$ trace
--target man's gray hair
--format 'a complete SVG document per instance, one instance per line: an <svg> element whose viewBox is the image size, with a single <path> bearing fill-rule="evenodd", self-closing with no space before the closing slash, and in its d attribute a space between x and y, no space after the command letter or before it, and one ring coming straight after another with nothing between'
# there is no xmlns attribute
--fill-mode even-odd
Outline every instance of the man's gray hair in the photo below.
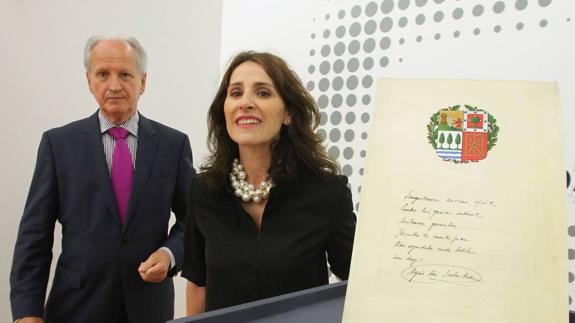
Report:
<svg viewBox="0 0 575 323"><path fill-rule="evenodd" d="M128 44L136 53L138 70L141 74L145 74L147 66L147 53L137 39L133 37L127 36L94 36L89 38L85 46L84 53L84 64L86 71L88 71L92 52L92 50L99 42L109 40L122 41Z"/></svg>

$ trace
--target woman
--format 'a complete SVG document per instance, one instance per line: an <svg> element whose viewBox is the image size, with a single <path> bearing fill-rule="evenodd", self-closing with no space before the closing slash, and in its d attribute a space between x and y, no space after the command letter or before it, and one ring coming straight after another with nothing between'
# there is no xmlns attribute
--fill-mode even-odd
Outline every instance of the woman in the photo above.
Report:
<svg viewBox="0 0 575 323"><path fill-rule="evenodd" d="M343 280L348 278L355 226L355 217L346 177L339 175L339 165L329 158L314 131L319 122L319 114L313 98L306 90L297 76L282 59L269 53L243 52L234 58L224 75L219 89L210 107L208 118L211 157L192 182L188 195L188 211L185 244L185 257L182 274L188 280L187 293L189 315L318 286L329 283L326 256L332 272Z"/></svg>

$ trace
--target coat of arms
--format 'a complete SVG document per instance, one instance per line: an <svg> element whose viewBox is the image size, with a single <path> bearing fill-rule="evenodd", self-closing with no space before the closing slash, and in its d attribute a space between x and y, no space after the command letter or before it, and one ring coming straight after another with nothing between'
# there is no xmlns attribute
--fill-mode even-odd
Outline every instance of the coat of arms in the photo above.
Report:
<svg viewBox="0 0 575 323"><path fill-rule="evenodd" d="M493 148L497 142L499 129L494 116L485 111L469 105L464 105L464 109L459 105L455 105L441 110L432 115L427 126L428 130L428 140L435 150L438 156L446 161L452 161L455 163L461 163L476 162L487 157L487 152Z"/></svg>

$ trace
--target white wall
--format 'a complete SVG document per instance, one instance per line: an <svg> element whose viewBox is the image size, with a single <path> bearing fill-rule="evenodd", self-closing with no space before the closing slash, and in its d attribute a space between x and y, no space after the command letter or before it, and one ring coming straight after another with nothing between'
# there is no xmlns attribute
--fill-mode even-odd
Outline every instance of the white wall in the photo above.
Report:
<svg viewBox="0 0 575 323"><path fill-rule="evenodd" d="M98 109L96 103L88 91L82 63L83 47L88 37L95 34L121 34L132 35L139 39L148 52L149 58L148 82L146 93L140 98L140 110L144 115L187 133L190 137L196 166L200 164L207 154L206 139L207 134L206 119L207 108L217 86L221 24L221 0L182 0L160 1L114 0L86 1L63 0L57 1L1 0L0 5L0 106L1 112L0 127L4 134L1 144L0 172L0 196L3 213L0 219L0 256L3 260L0 264L0 322L10 322L9 287L9 273L16 234L32 174L39 140L43 131L89 115ZM184 316L184 279L176 278L176 317ZM55 250L59 250L59 232L57 232Z"/></svg>

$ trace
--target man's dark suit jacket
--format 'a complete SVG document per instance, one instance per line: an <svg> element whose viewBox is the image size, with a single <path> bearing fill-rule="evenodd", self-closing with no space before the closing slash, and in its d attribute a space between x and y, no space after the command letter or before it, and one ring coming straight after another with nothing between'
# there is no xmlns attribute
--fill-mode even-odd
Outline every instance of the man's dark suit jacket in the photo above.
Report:
<svg viewBox="0 0 575 323"><path fill-rule="evenodd" d="M44 133L39 149L36 166L18 233L10 277L12 310L14 318L26 316L44 316L47 322L67 323L96 322L100 323L117 322L122 303L131 322L163 322L173 318L174 304L174 289L171 277L179 270L182 261L185 209L185 192L194 172L189 138L184 134L140 115L137 154L132 192L124 225L120 223L110 175L105 160L97 112L90 117ZM140 278L137 268L151 254L163 246L168 247L175 257L176 265L162 283L147 283ZM53 234L56 220L62 225L61 249L48 301L44 304L52 256ZM176 215L176 223L169 229L170 210Z"/></svg>

